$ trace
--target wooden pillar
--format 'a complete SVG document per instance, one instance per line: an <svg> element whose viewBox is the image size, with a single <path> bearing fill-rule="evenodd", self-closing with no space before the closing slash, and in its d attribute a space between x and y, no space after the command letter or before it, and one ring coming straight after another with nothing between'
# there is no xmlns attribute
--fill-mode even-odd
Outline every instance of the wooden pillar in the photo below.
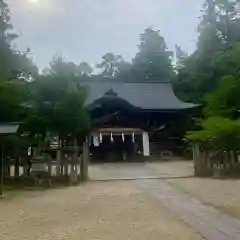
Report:
<svg viewBox="0 0 240 240"><path fill-rule="evenodd" d="M45 156L46 161L47 159L48 167L48 173L49 177L52 177L52 158L50 154L46 153Z"/></svg>
<svg viewBox="0 0 240 240"><path fill-rule="evenodd" d="M0 172L0 197L4 196L3 195L3 187L4 171L4 150L3 146L4 145L0 146L1 153L1 157Z"/></svg>
<svg viewBox="0 0 240 240"><path fill-rule="evenodd" d="M83 143L83 155L81 163L80 172L81 170L81 180L83 181L87 181L88 179L88 173L89 157L89 146L87 141Z"/></svg>
<svg viewBox="0 0 240 240"><path fill-rule="evenodd" d="M68 174L69 170L68 172L69 166L69 156L65 154L64 161L64 176L68 176Z"/></svg>
<svg viewBox="0 0 240 240"><path fill-rule="evenodd" d="M29 176L28 175L29 164L25 162L23 166L23 176L25 177Z"/></svg>
<svg viewBox="0 0 240 240"><path fill-rule="evenodd" d="M142 134L143 150L143 155L147 157L148 156L150 156L150 147L149 140L149 136L147 132L143 132Z"/></svg>
<svg viewBox="0 0 240 240"><path fill-rule="evenodd" d="M193 154L194 170L195 177L196 176L200 175L199 174L199 169L200 153L200 148L198 143L194 143L193 146L193 150L192 148Z"/></svg>
<svg viewBox="0 0 240 240"><path fill-rule="evenodd" d="M20 157L18 153L16 153L15 156L15 164L14 173L14 177L17 178L19 177L19 167Z"/></svg>
<svg viewBox="0 0 240 240"><path fill-rule="evenodd" d="M61 166L61 150L62 149L58 148L56 154L56 175L59 176L60 176L60 172L61 168L60 170Z"/></svg>
<svg viewBox="0 0 240 240"><path fill-rule="evenodd" d="M9 161L5 161L4 172L4 176L6 177L10 177L11 167L10 162Z"/></svg>
<svg viewBox="0 0 240 240"><path fill-rule="evenodd" d="M76 166L76 159L77 157L75 149L73 153L72 152L71 163L71 168L70 179L70 183L75 185L76 184L78 183L77 169Z"/></svg>

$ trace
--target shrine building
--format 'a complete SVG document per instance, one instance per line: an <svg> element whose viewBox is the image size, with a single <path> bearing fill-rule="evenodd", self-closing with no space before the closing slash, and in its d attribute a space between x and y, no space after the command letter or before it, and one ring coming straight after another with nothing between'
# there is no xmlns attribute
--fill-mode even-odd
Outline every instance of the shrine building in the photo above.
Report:
<svg viewBox="0 0 240 240"><path fill-rule="evenodd" d="M172 84L165 82L119 82L111 79L103 81L88 81L82 83L88 90L87 104L89 109L92 125L91 133L89 137L89 145L93 160L100 161L132 161L150 156L157 152L166 151L173 151L177 145L181 145L182 133L179 127L188 120L193 110L197 108L197 105L180 101L173 92Z"/></svg>

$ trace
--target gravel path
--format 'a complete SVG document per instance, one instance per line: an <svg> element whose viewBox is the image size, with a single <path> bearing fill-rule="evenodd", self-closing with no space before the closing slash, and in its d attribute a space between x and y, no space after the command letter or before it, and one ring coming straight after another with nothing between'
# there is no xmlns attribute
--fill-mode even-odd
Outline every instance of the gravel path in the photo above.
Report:
<svg viewBox="0 0 240 240"><path fill-rule="evenodd" d="M4 200L0 202L0 239L5 240L95 240L157 240L161 239L168 240L201 240L202 238L197 234L182 221L177 218L165 207L156 199L151 197L143 190L136 186L134 182L124 181L119 182L92 182L81 186L41 192L27 193L11 200Z"/></svg>

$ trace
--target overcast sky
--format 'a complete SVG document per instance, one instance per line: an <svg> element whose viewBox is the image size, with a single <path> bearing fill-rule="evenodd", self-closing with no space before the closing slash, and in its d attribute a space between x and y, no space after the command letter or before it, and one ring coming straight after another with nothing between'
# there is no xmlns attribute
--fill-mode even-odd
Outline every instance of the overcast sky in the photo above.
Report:
<svg viewBox="0 0 240 240"><path fill-rule="evenodd" d="M65 56L68 61L74 61L76 64L82 61L86 61L93 65L100 61L102 55L107 52L111 52L122 55L126 60L130 60L136 52L139 41L139 35L146 27L151 26L160 30L166 41L170 49L174 50L174 45L178 44L186 51L190 52L194 50L196 41L197 34L196 29L198 21L197 17L200 15L200 9L202 4L202 0L40 0L36 3L30 3L35 0L6 0L9 4L12 15L12 21L15 29L19 34L18 47L23 49L29 46L33 52L34 60L41 69L47 65L49 61L56 52L60 52Z"/></svg>

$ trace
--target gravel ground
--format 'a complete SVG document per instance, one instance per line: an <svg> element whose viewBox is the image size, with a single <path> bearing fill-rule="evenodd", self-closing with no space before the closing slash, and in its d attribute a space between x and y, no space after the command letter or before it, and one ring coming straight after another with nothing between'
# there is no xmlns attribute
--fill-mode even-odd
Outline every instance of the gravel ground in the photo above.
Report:
<svg viewBox="0 0 240 240"><path fill-rule="evenodd" d="M172 162L159 162L137 163L113 163L95 164L91 165L89 169L90 179L95 180L99 180L130 179L153 178L174 178L189 177L193 176L193 162L189 161L174 161Z"/></svg>
<svg viewBox="0 0 240 240"><path fill-rule="evenodd" d="M139 189L133 182L125 181L117 182L92 182L80 186L40 192L25 193L10 200L2 200L0 203L0 239L3 240L66 240L113 240L157 240L161 239L168 240L173 240L177 239L181 240L200 240L202 238L175 216L158 201L151 197L144 191Z"/></svg>
<svg viewBox="0 0 240 240"><path fill-rule="evenodd" d="M170 161L168 162L155 162L151 163L150 161L147 165L149 169L150 167L159 177L166 178L170 177L168 178L174 177L172 178L190 177L194 175L194 169L193 162L191 161Z"/></svg>
<svg viewBox="0 0 240 240"><path fill-rule="evenodd" d="M235 239L240 234L238 230L239 222L221 213L208 205L214 206L224 212L236 217L240 217L240 196L239 192L240 180L224 180L188 178L180 178L187 176L192 176L192 162L165 162L163 163L129 164L112 164L94 165L90 167L90 178L97 180L107 180L103 181L94 181L80 186L39 192L26 192L15 195L9 199L0 201L0 240L7 240L61 240L106 240L110 239L123 240L152 240L167 239L197 240L204 239L195 232L200 232L204 236L210 236L206 239ZM160 180L149 179L145 180L140 179L151 177L164 178ZM118 179L132 179L132 181L115 180ZM222 230L230 235L226 238ZM202 224L202 219L209 224ZM223 234L223 238L215 237ZM173 177L181 177L176 179Z"/></svg>

